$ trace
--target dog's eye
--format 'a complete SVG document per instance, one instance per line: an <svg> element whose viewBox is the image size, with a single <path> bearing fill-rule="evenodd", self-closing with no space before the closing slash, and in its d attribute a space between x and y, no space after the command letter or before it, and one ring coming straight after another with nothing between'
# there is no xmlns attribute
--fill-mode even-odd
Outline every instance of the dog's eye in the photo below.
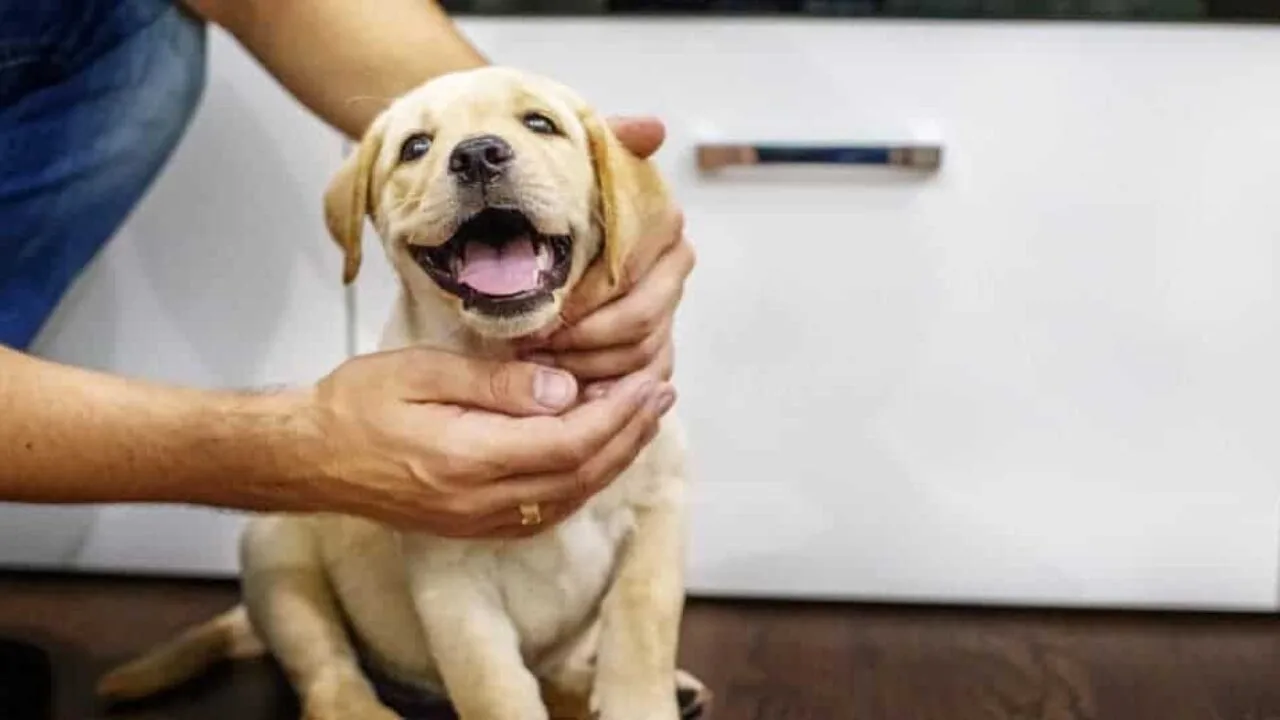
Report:
<svg viewBox="0 0 1280 720"><path fill-rule="evenodd" d="M431 139L427 134L421 133L417 133L407 137L400 148L400 162L409 162L420 158L428 152L432 143Z"/></svg>
<svg viewBox="0 0 1280 720"><path fill-rule="evenodd" d="M555 123L550 119L544 115L536 112L530 112L523 117L523 123L527 128L536 133L543 134L557 134L559 131Z"/></svg>

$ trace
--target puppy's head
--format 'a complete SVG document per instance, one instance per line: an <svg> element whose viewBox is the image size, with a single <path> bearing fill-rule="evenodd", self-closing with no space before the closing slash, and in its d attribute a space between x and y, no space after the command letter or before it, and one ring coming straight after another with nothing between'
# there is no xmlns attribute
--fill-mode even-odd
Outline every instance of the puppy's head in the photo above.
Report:
<svg viewBox="0 0 1280 720"><path fill-rule="evenodd" d="M417 299L434 295L450 305L471 330L486 338L512 338L538 331L556 317L565 297L598 255L615 281L638 233L666 207L665 191L655 169L623 147L602 119L574 92L550 79L493 67L441 76L398 98L375 121L328 188L325 199L327 227L345 253L344 282L354 281L361 261L361 227L369 216L406 290Z"/></svg>

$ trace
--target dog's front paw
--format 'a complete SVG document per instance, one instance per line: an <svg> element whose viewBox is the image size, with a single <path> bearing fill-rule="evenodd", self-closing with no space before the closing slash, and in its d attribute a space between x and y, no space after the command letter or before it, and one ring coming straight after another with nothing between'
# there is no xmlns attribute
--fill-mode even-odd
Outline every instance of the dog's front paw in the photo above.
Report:
<svg viewBox="0 0 1280 720"><path fill-rule="evenodd" d="M302 699L302 720L401 720L400 716L382 703L367 685L352 678L344 678L332 681L318 682L306 691Z"/></svg>
<svg viewBox="0 0 1280 720"><path fill-rule="evenodd" d="M591 699L592 720L708 720L710 716L712 693L697 677L683 670L677 670L674 692L664 696L656 691L648 693L637 692L636 688L614 688L612 692L599 687Z"/></svg>
<svg viewBox="0 0 1280 720"><path fill-rule="evenodd" d="M652 694L645 695L637 693L628 694L620 693L602 694L595 717L599 720L681 720L681 712L676 692L670 690L659 696Z"/></svg>

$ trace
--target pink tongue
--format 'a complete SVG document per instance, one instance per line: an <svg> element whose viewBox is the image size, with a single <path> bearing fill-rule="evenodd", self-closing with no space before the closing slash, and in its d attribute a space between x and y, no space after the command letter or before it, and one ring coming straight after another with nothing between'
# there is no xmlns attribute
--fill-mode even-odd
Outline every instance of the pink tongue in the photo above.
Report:
<svg viewBox="0 0 1280 720"><path fill-rule="evenodd" d="M498 296L516 294L538 287L539 271L537 259L531 238L521 237L498 249L486 244L472 241L467 243L463 251L461 265L458 275L460 282L481 293Z"/></svg>

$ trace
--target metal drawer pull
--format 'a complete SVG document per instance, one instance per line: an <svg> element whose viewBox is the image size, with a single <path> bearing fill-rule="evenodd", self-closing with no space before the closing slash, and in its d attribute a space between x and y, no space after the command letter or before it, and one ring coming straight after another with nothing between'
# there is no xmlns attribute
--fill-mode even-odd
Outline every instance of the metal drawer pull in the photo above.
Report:
<svg viewBox="0 0 1280 720"><path fill-rule="evenodd" d="M703 172L711 172L733 166L788 165L864 165L894 167L928 171L937 171L941 165L942 147L935 145L796 145L772 144L700 144L696 146L698 169Z"/></svg>

